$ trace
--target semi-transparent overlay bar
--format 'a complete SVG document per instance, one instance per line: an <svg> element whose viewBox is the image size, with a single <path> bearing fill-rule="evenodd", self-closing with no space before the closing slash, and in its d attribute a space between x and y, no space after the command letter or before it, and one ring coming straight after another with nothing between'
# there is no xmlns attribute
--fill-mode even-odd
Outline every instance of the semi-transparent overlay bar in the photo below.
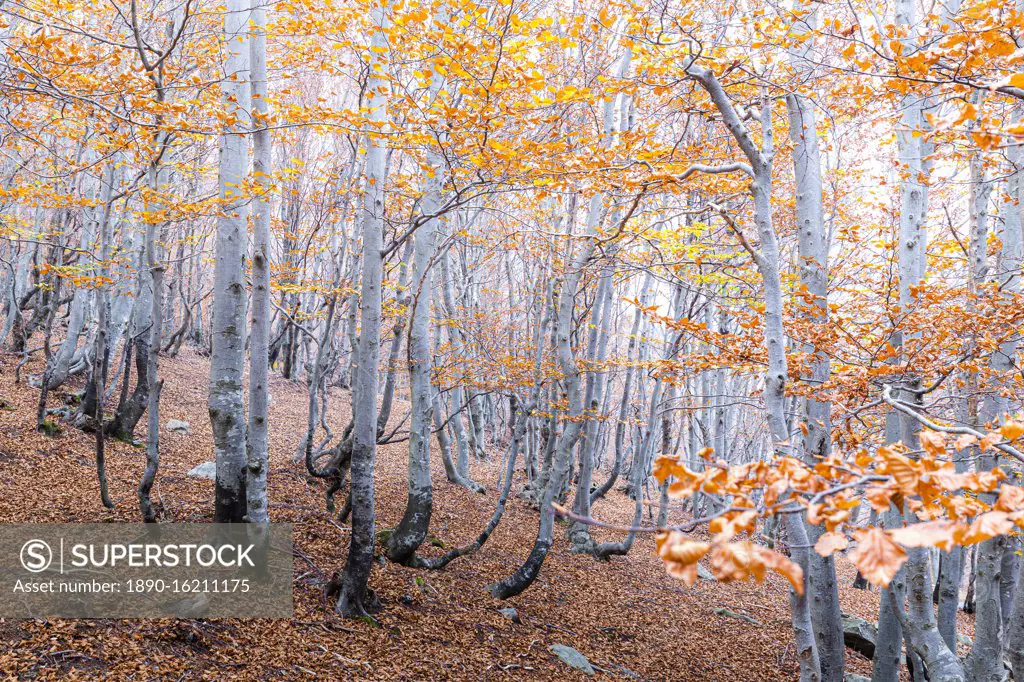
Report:
<svg viewBox="0 0 1024 682"><path fill-rule="evenodd" d="M292 524L145 524L105 523L101 524L52 524L0 525L0 618L290 618L293 612L292 573Z"/></svg>

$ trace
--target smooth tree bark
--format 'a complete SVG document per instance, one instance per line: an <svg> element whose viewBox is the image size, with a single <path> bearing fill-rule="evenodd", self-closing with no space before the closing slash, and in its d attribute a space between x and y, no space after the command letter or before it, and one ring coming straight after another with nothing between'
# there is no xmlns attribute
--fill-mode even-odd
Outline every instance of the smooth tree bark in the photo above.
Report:
<svg viewBox="0 0 1024 682"><path fill-rule="evenodd" d="M625 374L619 404L614 440L614 458L611 471L606 481L592 493L590 503L592 504L605 495L614 485L620 473L626 450L625 440L629 414L630 402L632 397L635 361L643 313L639 306L634 312L634 316L631 327L627 346ZM645 295L650 290L652 275L648 272L644 278L641 290ZM627 477L631 489L635 488L632 473Z"/></svg>
<svg viewBox="0 0 1024 682"><path fill-rule="evenodd" d="M72 361L78 349L78 343L85 329L86 313L93 291L87 287L77 287L74 292L69 310L66 335L58 350L51 358L47 366L42 380L48 392L62 385L69 377ZM96 207L92 207L87 210L79 247L84 252L90 252L91 243L99 228L102 212ZM95 200L99 197L93 195L85 198Z"/></svg>
<svg viewBox="0 0 1024 682"><path fill-rule="evenodd" d="M246 332L246 295L245 284L248 202L241 189L248 172L249 103L249 0L228 0L224 21L226 75L222 83L222 101L233 122L225 126L220 139L219 188L221 211L217 224L213 302L211 371L208 402L214 441L216 468L215 504L215 521L222 523L243 523L246 516L246 428L243 387Z"/></svg>
<svg viewBox="0 0 1024 682"><path fill-rule="evenodd" d="M1024 185L1021 181L1021 172L1024 167L1024 154L1018 145L1008 150L1012 167L1011 172L1006 182L1006 198L1003 203L1003 230L1000 236L1002 245L1000 262L996 277L1001 286L1010 291L1020 291L1021 266L1024 261L1024 222L1021 211L1021 203L1024 199ZM1006 634L1006 651L1014 679L1024 680L1024 579L1024 562L1021 562ZM1013 366L1017 348L1016 336L1005 341L991 359L992 364L1001 368Z"/></svg>
<svg viewBox="0 0 1024 682"><path fill-rule="evenodd" d="M366 104L372 131L367 133L366 176L361 220L362 228L362 280L360 290L360 331L354 370L352 413L351 495L352 522L349 552L335 609L338 614L347 617L369 617L368 611L376 609L376 596L367 585L373 562L375 513L374 489L378 415L377 402L381 320L382 252L386 171L386 150L380 133L387 121L387 100L389 92L387 35L389 6L374 6L372 14L373 31L368 58L368 74L366 90Z"/></svg>
<svg viewBox="0 0 1024 682"><path fill-rule="evenodd" d="M590 516L590 497L594 458L598 433L598 412L601 404L602 384L597 367L588 374L584 394L584 403L589 414L579 446L579 472L573 505L574 513L585 518ZM607 357L609 310L611 306L611 272L606 272L599 280L593 308L588 344L587 363L600 367ZM594 543L590 536L589 529L585 522L577 521L572 523L567 533L575 552L593 552Z"/></svg>
<svg viewBox="0 0 1024 682"><path fill-rule="evenodd" d="M535 331L535 358L534 383L528 404L524 405L517 397L513 395L511 415L513 433L506 456L501 489L496 507L486 526L472 542L465 546L452 549L438 558L413 557L411 565L431 569L441 569L457 558L467 556L477 551L487 542L502 519L513 482L517 458L527 432L527 427L540 400L543 384L543 362L545 354L545 342L552 315L550 306L545 306L545 312ZM551 300L549 295L545 302Z"/></svg>
<svg viewBox="0 0 1024 682"><path fill-rule="evenodd" d="M165 311L164 300L164 278L166 266L162 257L165 225L162 216L163 206L158 198L146 210L145 250L152 287L149 338L150 351L147 356L146 380L148 384L147 395L147 424L146 465L137 490L141 514L145 523L154 523L157 519L157 511L151 500L151 491L156 479L160 458L160 400L163 382L159 378L159 356L162 344ZM164 132L158 135L159 146L147 169L148 180L154 197L164 197L171 183L167 181L171 172L163 165L163 158L170 145L170 133ZM140 60L152 84L154 99L158 105L166 102L167 94L164 78L164 58L157 63L151 62L136 30L136 42ZM168 50L172 50L184 25L179 25L179 15L175 10L167 27ZM156 120L158 127L163 121L163 113L157 113Z"/></svg>
<svg viewBox="0 0 1024 682"><path fill-rule="evenodd" d="M583 440L580 450L580 476L574 503L575 511L582 516L590 516L590 494L594 449L592 444L596 437L596 422L592 413L586 433L590 436ZM598 347L603 344L605 355L607 347L607 336L599 331L606 324L611 301L612 273L608 269L600 279L594 313L599 317L592 321L593 330L589 351L592 361L602 354ZM609 97L603 102L600 145L604 148L613 148L617 131L616 122L617 97ZM604 193L599 192L590 199L586 221L588 235L595 234L601 225L606 210ZM592 553L595 546L590 536L589 527L584 523L574 523L569 529L569 538L573 545L573 551ZM583 411L594 409L593 401L600 405L600 393L594 395L596 377L592 374L587 375L587 390L583 398ZM628 71L632 56L631 48L626 48L613 71L613 78L622 79ZM586 259L580 262L581 267L589 261L595 241L591 240L583 250ZM625 124L625 113L629 108L629 97L622 96L621 119ZM613 244L609 250L609 259L613 258L617 247ZM576 282L578 287L579 274L575 274ZM563 284L570 282L567 277ZM570 393L570 401L575 398ZM579 430L577 425L572 430Z"/></svg>
<svg viewBox="0 0 1024 682"><path fill-rule="evenodd" d="M454 436L456 449L455 466L457 483L477 492L484 493L484 487L472 479L469 469L470 438L462 418L462 412L469 409L467 398L463 386L457 382L451 389L451 407L450 422ZM440 256L441 290L445 313L452 321L456 313L455 300L448 248ZM453 321L447 325L448 338L453 352L457 357L461 357L464 347L461 331Z"/></svg>
<svg viewBox="0 0 1024 682"><path fill-rule="evenodd" d="M828 324L828 244L824 219L822 174L815 109L811 102L798 91L786 96L796 191L795 195L800 281L811 300L803 304L805 317L816 325ZM845 647L835 565L832 557L822 557L816 552L809 552L808 588L810 592L810 609L820 661L823 682L843 682ZM803 423L807 430L804 440L803 460L811 466L831 455L831 404L811 395L803 400ZM805 349L812 357L810 372L805 379L813 387L821 387L830 378L830 360L824 350L807 343ZM800 40L801 51L792 55L793 68L802 78L813 79L812 61L813 39ZM792 32L800 39L818 28L817 12L804 15L793 24ZM808 525L809 541L814 544L825 530L820 526Z"/></svg>
<svg viewBox="0 0 1024 682"><path fill-rule="evenodd" d="M926 271L927 232L925 225L928 208L928 179L929 165L923 133L927 126L925 118L925 99L911 92L903 97L901 118L897 132L897 143L900 160L899 275L900 308L904 311L912 310L917 304L917 290L924 283ZM899 618L908 648L908 659L913 652L921 659L930 679L951 682L965 679L963 667L940 633L933 607L929 555L925 549L908 550L908 560L905 566L907 593L907 612L897 603L892 611ZM895 24L907 30L901 42L908 53L915 48L914 42L918 21L915 0L898 0L895 9ZM901 440L912 452L919 447L919 422L910 415L902 414ZM901 395L906 395L912 405L921 404L921 377L910 371L903 378ZM899 346L910 338L901 333Z"/></svg>
<svg viewBox="0 0 1024 682"><path fill-rule="evenodd" d="M270 228L271 210L269 193L271 189L272 156L267 89L266 7L258 0L251 9L250 58L250 77L253 124L253 180L257 190L253 205L252 287L250 314L248 424L246 447L246 518L250 523L261 524L269 523L267 488L269 453L268 433L269 427L269 355L271 310L270 273Z"/></svg>
<svg viewBox="0 0 1024 682"><path fill-rule="evenodd" d="M440 207L441 176L440 158L432 154L431 172L423 173L425 192L421 202L421 210L425 219L415 234L412 276L415 292L412 299L407 346L407 360L410 378L411 414L407 484L408 488L406 508L402 518L389 538L387 549L388 559L398 563L409 563L427 535L433 506L433 492L430 468L430 445L433 410L433 399L431 382L432 352L429 333L432 284L431 267L435 248L436 214Z"/></svg>
<svg viewBox="0 0 1024 682"><path fill-rule="evenodd" d="M978 547L975 574L975 636L968 664L970 677L975 682L1001 682L1005 676L1002 655L1006 638L1007 615L1004 611L1005 570L1010 568L1005 561L1011 545L1007 536L997 536L984 541ZM971 189L969 199L969 223L971 227L970 258L971 278L974 290L983 287L989 274L988 257L988 206L993 184L986 179L981 150L974 149L970 158ZM1006 378L1013 372L1017 350L1016 335L1011 335L998 346L989 357L989 366L998 379L995 387L984 395L978 407L977 421L979 425L991 425L995 429L1010 410L1009 400L1004 395ZM1004 218L998 277L1001 297L1013 297L1019 290L1021 259L1021 241L1018 206ZM995 450L989 449L978 453L977 464L979 471L990 470L1000 464ZM983 494L981 499L990 505L995 501L995 494ZM949 647L955 651L955 644Z"/></svg>
<svg viewBox="0 0 1024 682"><path fill-rule="evenodd" d="M151 492L159 467L159 436L160 416L159 405L162 383L159 379L159 355L163 315L163 300L165 267L161 259L160 244L161 224L155 215L146 222L146 245L147 263L153 288L151 299L151 325L148 331L150 352L147 356L147 423L146 464L137 492L143 519L146 523L156 522L157 512L151 500ZM148 171L155 196L161 196L165 171L160 168L159 161L154 161Z"/></svg>
<svg viewBox="0 0 1024 682"><path fill-rule="evenodd" d="M565 423L556 443L550 478L542 493L538 531L534 546L524 563L511 575L489 586L488 590L493 596L504 599L518 595L530 586L536 578L553 543L555 511L551 504L558 498L567 479L572 453L581 431L581 418L585 409L580 372L571 343L575 301L585 265L591 260L599 240L597 230L604 196L598 192L591 199L588 212L589 220L583 244L572 258L562 279L555 320L556 358L563 376L561 384L561 398L568 406Z"/></svg>
<svg viewBox="0 0 1024 682"><path fill-rule="evenodd" d="M771 201L772 189L772 162L774 151L770 102L766 99L762 104L761 121L762 145L758 147L719 80L710 69L691 63L686 70L707 92L748 163L734 168L745 171L752 179L750 191L753 196L754 220L761 246L749 249L762 280L764 291L764 339L768 361L763 394L770 434L776 456L785 456L789 433L786 417L785 387L788 374L783 317L783 302L778 241L773 222ZM794 589L790 593L791 617L801 682L818 682L821 678L821 667L808 604L807 577L809 571L808 540L803 518L797 514L785 514L785 524L793 559L803 568L805 579L805 593L799 596ZM737 227L737 237L746 240Z"/></svg>
<svg viewBox="0 0 1024 682"><path fill-rule="evenodd" d="M383 386L378 414L378 440L384 440L387 435L386 428L391 415L398 379L399 360L402 343L406 336L410 299L408 284L409 269L407 265L412 255L414 244L413 239L407 239L402 254L399 266L399 277L395 290L396 306L404 312L397 315L393 325L391 342L385 365Z"/></svg>
<svg viewBox="0 0 1024 682"><path fill-rule="evenodd" d="M103 427L104 411L103 393L107 376L109 357L107 341L108 327L108 284L102 281L96 292L96 332L94 340L94 356L91 380L92 391L94 395L94 407L91 415L94 425L96 462L102 503L109 509L114 506L109 494L109 490L105 467L105 435ZM110 217L112 209L112 196L116 173L116 164L110 163L107 168L102 194L103 213L99 224L99 258L100 276L105 279L109 279L110 241Z"/></svg>
<svg viewBox="0 0 1024 682"><path fill-rule="evenodd" d="M121 391L117 409L106 427L107 435L126 441L132 441L135 428L149 405L149 384L150 352L159 352L156 348L151 349L153 297L154 293L152 273L148 266L148 248L144 241L136 260L139 273L129 327L129 337L125 342L125 352ZM128 391L133 359L136 372L136 384L129 396Z"/></svg>

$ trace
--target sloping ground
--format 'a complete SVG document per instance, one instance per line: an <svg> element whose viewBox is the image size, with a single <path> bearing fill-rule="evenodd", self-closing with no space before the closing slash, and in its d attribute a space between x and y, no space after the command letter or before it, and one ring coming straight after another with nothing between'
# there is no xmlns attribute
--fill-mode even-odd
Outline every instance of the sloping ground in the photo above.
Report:
<svg viewBox="0 0 1024 682"><path fill-rule="evenodd" d="M548 649L553 644L571 645L589 657L602 679L791 681L798 676L789 632L786 581L773 576L764 585L701 583L691 589L665 576L650 536L641 537L628 557L601 563L567 551L559 528L556 545L537 582L523 596L501 603L485 592L485 586L515 569L533 544L537 512L512 499L499 529L481 551L438 572L416 571L380 562L370 580L384 604L378 626L336 618L322 596L322 583L345 563L348 529L324 513L321 484L310 484L291 458L306 423L306 387L274 378L271 389L271 519L296 523L295 601L293 620L207 621L137 620L0 620L0 672L9 679L231 680L566 680L587 678L559 661ZM138 521L135 489L145 461L142 449L111 442L108 453L108 475L116 509L107 512L100 504L90 436L67 426L54 438L33 431L37 390L13 382L17 357L0 354L0 397L11 407L0 412L0 523ZM164 384L161 423L180 418L191 422L192 435L161 432L161 467L155 492L167 521L200 522L212 520L213 483L186 478L188 469L213 457L206 403L209 361L185 349L178 358L160 360ZM490 487L487 495L476 495L449 484L435 461L435 509L431 530L447 547L473 539L493 511L497 464L475 464L473 476ZM379 448L377 490L379 528L395 526L405 507L406 445L396 444ZM874 621L878 594L845 588L852 582L851 566L842 563L843 609ZM596 517L628 523L633 503L618 491L596 505ZM332 423L338 433L348 416L348 394L339 390L331 399ZM871 663L850 652L847 667L864 675ZM517 608L523 623L516 625L497 612L508 605ZM757 624L714 613L717 607L751 616Z"/></svg>

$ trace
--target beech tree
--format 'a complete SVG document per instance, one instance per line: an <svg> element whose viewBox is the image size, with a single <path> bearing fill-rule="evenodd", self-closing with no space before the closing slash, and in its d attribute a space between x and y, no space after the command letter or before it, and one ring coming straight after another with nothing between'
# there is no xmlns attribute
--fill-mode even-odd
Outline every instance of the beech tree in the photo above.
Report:
<svg viewBox="0 0 1024 682"><path fill-rule="evenodd" d="M693 585L701 565L720 583L783 576L800 680L838 682L846 675L839 564L850 561L879 600L873 681L900 680L906 663L917 679L987 681L1024 676L1024 601L1016 534L1024 525L1020 352L1021 297L1021 8L1003 1L756 4L712 0L690 5L498 2L363 3L139 2L0 4L0 341L33 402L32 427L50 437L69 427L92 432L100 505L114 507L121 479L107 477L108 437L146 445L132 479L143 522L173 520L176 509L160 498L162 357L209 365L208 402L216 479L210 519L263 525L278 518L274 476L293 476L322 499L342 566L310 568L339 616L368 619L381 607L373 587L397 574L376 568L375 553L413 570L457 570L488 550L509 509L534 519L517 564L487 588L499 600L523 594L570 550L600 570L652 545L671 576ZM378 447L402 449L403 507L387 529L378 510ZM436 549L437 506L455 500L487 509L461 545ZM270 386L301 386L304 429L276 431ZM957 624L966 598L975 613L971 656L959 659Z"/></svg>

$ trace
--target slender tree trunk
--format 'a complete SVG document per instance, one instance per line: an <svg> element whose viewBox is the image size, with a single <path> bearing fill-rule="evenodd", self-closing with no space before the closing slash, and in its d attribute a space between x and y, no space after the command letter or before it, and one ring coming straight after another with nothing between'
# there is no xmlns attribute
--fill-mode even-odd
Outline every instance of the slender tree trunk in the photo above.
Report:
<svg viewBox="0 0 1024 682"><path fill-rule="evenodd" d="M614 440L614 459L611 471L607 480L592 494L591 504L602 497L612 488L620 473L622 464L625 454L625 440L634 373L634 361L642 317L642 310L638 307L635 311L627 347L625 376L623 382L622 394L620 400ZM646 293L650 288L652 275L648 272L645 276L641 291ZM630 488L633 483L633 476L629 475Z"/></svg>
<svg viewBox="0 0 1024 682"><path fill-rule="evenodd" d="M584 398L580 385L580 373L571 344L573 312L583 270L593 255L597 246L597 230L600 219L603 196L599 193L592 196L588 213L589 219L583 245L570 263L564 276L558 298L555 332L557 361L563 375L561 400L569 405L564 426L556 444L550 479L543 491L537 537L534 546L526 560L514 573L488 588L493 596L504 599L517 595L529 587L536 578L553 543L554 511L552 504L559 497L566 482L573 451L581 431L581 420L584 410Z"/></svg>
<svg viewBox="0 0 1024 682"><path fill-rule="evenodd" d="M899 289L901 310L910 311L917 305L916 289L924 283L926 268L927 235L925 224L928 207L928 166L922 133L925 129L924 100L914 93L904 97L900 127L897 134L902 176L900 187L901 200L899 246ZM898 613L908 647L919 656L932 680L964 680L964 672L954 652L947 646L940 633L933 608L930 564L926 549L911 549L906 568L908 614ZM907 27L909 34L904 40L904 48L908 53L914 48L913 33L917 26L916 6L913 0L897 0L895 24ZM919 447L919 422L905 414L902 419L902 441L912 451ZM905 392L911 402L919 405L921 378L911 371L902 381Z"/></svg>
<svg viewBox="0 0 1024 682"><path fill-rule="evenodd" d="M106 426L107 434L125 441L132 440L135 428L148 406L150 383L148 377L150 364L149 359L150 351L153 302L153 280L148 264L147 246L143 244L138 257L139 284L134 299L130 327L130 337L126 342L126 346L130 344L132 349L126 350L122 388L122 393L117 410ZM130 396L127 395L130 377L132 355L134 355L136 374L136 385Z"/></svg>
<svg viewBox="0 0 1024 682"><path fill-rule="evenodd" d="M222 213L217 222L216 261L214 276L211 367L209 397L209 411L213 433L216 464L215 521L220 523L243 522L246 516L246 430L243 387L246 309L245 285L248 201L240 193L248 171L249 67L249 0L228 0L224 23L227 57L225 68L227 76L222 82L223 99L236 120L224 130L221 138L219 180Z"/></svg>
<svg viewBox="0 0 1024 682"><path fill-rule="evenodd" d="M450 421L455 439L456 451L456 472L458 480L476 492L484 492L483 486L472 480L469 470L469 439L462 418L461 412L468 409L462 385L456 382L451 391L451 414ZM441 287L445 313L451 319L455 316L454 295L448 255L446 250L440 257L440 265L442 278ZM461 331L452 323L447 326L449 340L456 355L461 356L463 347Z"/></svg>
<svg viewBox="0 0 1024 682"><path fill-rule="evenodd" d="M159 468L159 432L160 420L159 403L162 384L158 377L158 365L163 315L163 279L165 267L160 258L160 239L162 230L160 224L154 220L147 223L146 238L147 266L150 272L153 289L151 301L152 306L148 362L146 377L148 384L146 466L137 493L144 522L151 523L156 521L156 512L149 496ZM163 189L162 171L155 162L150 169L150 181L157 197Z"/></svg>
<svg viewBox="0 0 1024 682"><path fill-rule="evenodd" d="M789 434L786 418L785 386L788 372L786 354L779 250L771 209L773 148L771 110L767 98L763 101L761 114L762 146L758 149L720 83L710 70L691 65L689 73L708 93L749 162L753 180L750 187L754 204L754 220L760 241L760 249L752 253L764 286L765 313L764 336L768 362L763 395L773 447L778 455L786 454L782 444L788 442ZM792 590L790 600L792 621L801 682L818 682L821 678L821 667L805 591L803 597ZM808 542L802 517L795 514L786 514L786 523L794 558L803 568L806 577L809 571L807 551Z"/></svg>
<svg viewBox="0 0 1024 682"><path fill-rule="evenodd" d="M822 203L823 190L817 127L813 105L803 95L792 93L786 98L796 187L796 214L801 283L814 301L807 303L805 316L817 325L828 324L828 248ZM832 557L822 557L815 552L808 552L811 615L820 659L823 682L843 682L845 649L835 565ZM811 466L829 457L831 450L831 411L829 402L810 397L803 401L804 413L803 418L806 428L804 461ZM828 381L830 374L829 357L810 343L805 349L814 356L808 381L816 388ZM817 12L801 17L792 29L796 35L805 34L817 28ZM811 77L809 55L793 55L794 68ZM823 532L821 526L808 526L809 543L815 543ZM809 51L814 40L806 40L801 44Z"/></svg>
<svg viewBox="0 0 1024 682"><path fill-rule="evenodd" d="M269 523L267 488L269 461L268 429L269 425L268 387L269 379L270 289L270 198L272 163L271 136L268 126L266 30L267 26L266 7L258 1L252 6L250 44L251 96L253 115L253 173L257 194L253 202L253 231L249 379L248 424L246 447L246 477L245 486L247 519L250 523L263 524Z"/></svg>
<svg viewBox="0 0 1024 682"><path fill-rule="evenodd" d="M378 417L378 436L383 437L391 414L398 373L399 356L407 322L406 314L398 313L392 333L391 343L385 367L385 380ZM410 300L407 290L408 284L408 269L406 264L412 255L413 241L407 241L401 258L400 273L397 288L396 303L399 308L408 308Z"/></svg>
<svg viewBox="0 0 1024 682"><path fill-rule="evenodd" d="M375 511L374 488L378 413L377 404L379 350L381 320L382 250L384 214L384 186L386 179L385 149L381 138L368 133L367 141L366 183L362 216L362 280L360 292L360 335L354 374L352 413L353 417L351 476L352 527L349 551L336 608L338 614L348 617L366 616L375 606L375 594L367 586L373 562ZM370 49L366 104L374 133L387 122L388 72L386 31L389 11L387 6L375 6L372 12L374 25Z"/></svg>
<svg viewBox="0 0 1024 682"><path fill-rule="evenodd" d="M433 409L432 388L430 379L432 355L429 333L432 286L431 263L435 248L436 217L427 217L415 234L412 279L416 294L412 297L407 351L410 380L411 408L407 503L403 517L389 539L387 553L390 560L399 563L409 563L426 536L432 512L433 494L430 466L430 441ZM421 209L424 216L431 216L438 211L440 204L441 178L440 159L433 158L432 173L423 173L425 193L421 201Z"/></svg>
<svg viewBox="0 0 1024 682"><path fill-rule="evenodd" d="M70 307L65 338L58 350L52 357L46 369L43 380L47 390L53 390L60 386L68 379L73 358L78 348L78 343L85 327L86 311L93 291L86 287L80 287L75 289ZM99 219L96 213L98 208L94 207L89 209L87 218L81 235L80 248L87 253L90 249Z"/></svg>
<svg viewBox="0 0 1024 682"><path fill-rule="evenodd" d="M92 370L91 384L94 397L94 408L91 416L95 426L95 448L97 468L102 503L108 508L113 508L113 502L110 498L105 469L105 435L103 427L104 411L103 392L106 380L109 355L107 343L108 315L107 283L102 281L96 291L97 317L97 329L94 341L94 362ZM100 251L99 255L100 277L109 278L111 197L116 175L115 164L111 162L106 170L107 175L103 190L103 215L100 222Z"/></svg>

